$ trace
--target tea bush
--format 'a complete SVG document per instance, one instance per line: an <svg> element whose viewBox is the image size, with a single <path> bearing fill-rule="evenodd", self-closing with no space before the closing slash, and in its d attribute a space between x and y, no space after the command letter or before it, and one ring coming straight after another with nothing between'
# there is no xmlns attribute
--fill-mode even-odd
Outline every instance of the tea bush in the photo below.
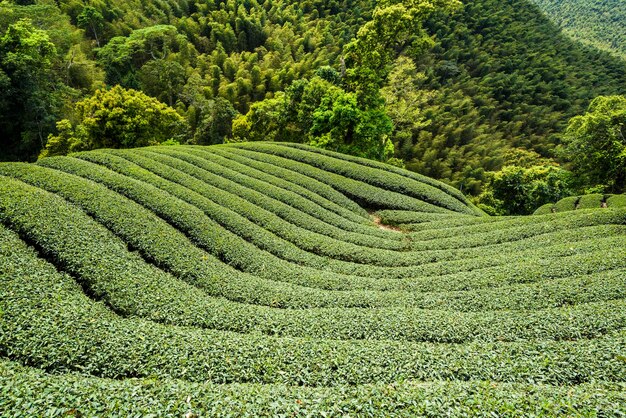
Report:
<svg viewBox="0 0 626 418"><path fill-rule="evenodd" d="M481 213L459 192L439 182L394 167L298 145L257 143L203 147L178 146L123 150L102 150L42 159L36 164L0 163L0 415L5 416L415 416L620 416L626 414L626 254L626 209L619 206L621 196L572 197L529 217L489 217Z"/></svg>

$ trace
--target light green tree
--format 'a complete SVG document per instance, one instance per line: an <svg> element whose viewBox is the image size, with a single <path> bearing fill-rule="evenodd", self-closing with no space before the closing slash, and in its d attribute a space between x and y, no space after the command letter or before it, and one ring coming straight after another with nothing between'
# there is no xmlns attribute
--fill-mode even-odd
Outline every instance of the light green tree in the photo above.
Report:
<svg viewBox="0 0 626 418"><path fill-rule="evenodd" d="M524 215L533 213L538 207L544 204L557 201L573 193L571 188L572 176L570 172L555 165L523 167L514 165L504 166L500 171L491 174L490 182L477 200L481 208L494 215Z"/></svg>
<svg viewBox="0 0 626 418"><path fill-rule="evenodd" d="M155 99L137 91L116 86L108 90L97 90L94 95L77 103L74 110L76 123L72 124L69 120L62 120L57 123L59 135L50 136L41 157L56 155L63 155L69 152L106 148L129 148L160 144L166 141L180 139L184 134L186 127L183 118L173 109Z"/></svg>
<svg viewBox="0 0 626 418"><path fill-rule="evenodd" d="M592 101L586 114L572 118L569 122L564 138L563 151L563 156L572 163L572 169L585 187L602 186L607 192L620 193L625 192L626 180L626 96L600 96Z"/></svg>

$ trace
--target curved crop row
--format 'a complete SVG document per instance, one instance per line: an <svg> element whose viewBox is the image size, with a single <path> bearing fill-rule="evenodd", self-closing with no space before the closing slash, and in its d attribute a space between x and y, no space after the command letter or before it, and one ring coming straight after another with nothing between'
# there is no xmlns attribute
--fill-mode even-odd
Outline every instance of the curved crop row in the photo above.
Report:
<svg viewBox="0 0 626 418"><path fill-rule="evenodd" d="M589 254L575 254L568 244L560 244L571 260L580 259L582 263L576 263L568 269L558 268L558 264L563 261L557 259L553 263L520 255L521 261L514 262L503 253L500 258L504 265L469 272L454 273L460 271L497 264L497 260L475 257L466 262L460 261L454 264L442 262L421 266L419 273L428 277L418 279L411 274L411 270L393 269L397 272L393 276L391 271L386 271L389 277L411 277L411 279L403 282L372 280L362 277L339 276L334 273L308 269L303 267L294 269L292 265L279 259L273 259L268 253L260 252L237 236L214 226L198 209L166 195L156 189L86 163L71 159L47 159L45 164L56 166L61 169L73 171L99 181L104 181L107 185L152 208L186 232L195 241L224 260L246 271L270 279L285 281L300 285L339 290L344 289L359 289L382 290L405 289L419 291L436 289L438 285L447 290L455 290L462 286L470 288L487 284L510 277L517 281L527 280L531 277L561 277L568 274L585 274L600 265L619 267L620 258L615 256L610 265L605 262L606 255L616 251L615 246L610 243ZM538 266L543 266L541 275L537 276ZM435 283L431 278L436 275L440 276ZM514 268L515 275L509 275Z"/></svg>
<svg viewBox="0 0 626 418"><path fill-rule="evenodd" d="M256 330L265 333L294 336L343 339L394 339L416 341L456 342L501 340L508 341L531 339L566 339L591 338L626 326L626 301L618 300L530 312L504 312L454 313L447 311L408 309L353 310L349 309L285 311L212 299L169 275L151 267L133 254L127 252L118 239L78 210L59 202L59 197L7 180L0 206L0 220L8 221L7 214L12 213L8 224L44 250L47 255L67 271L80 279L83 286L98 300L102 300L116 312L125 315L136 315L158 322L246 332ZM102 259L117 259L116 269L105 266L89 255L97 251ZM49 220L58 225L64 219L66 224L52 233L41 228ZM42 219L54 206L57 210L50 219ZM36 207L24 202L38 202ZM24 208L23 215L17 212Z"/></svg>
<svg viewBox="0 0 626 418"><path fill-rule="evenodd" d="M245 157L226 152L218 148L211 148L211 150L185 147L154 147L147 150L170 155L174 152L179 159L184 155L187 161L207 170L215 164L231 169L241 175L232 178L233 181L241 181L248 177L256 179L303 198L307 203L303 210L312 211L311 204L324 208L323 220L334 220L333 213L350 222L340 221L340 226L356 223L361 231L369 234L374 232L370 230L371 222L366 211L351 200L328 185L306 176L298 174L282 168ZM382 237L389 236L383 232ZM261 190L265 190L264 186Z"/></svg>
<svg viewBox="0 0 626 418"><path fill-rule="evenodd" d="M407 381L391 385L377 384L328 388L315 388L280 385L193 383L168 379L156 382L152 379L113 380L84 377L73 374L55 375L45 374L38 370L3 361L0 365L0 392L6 395L0 401L0 408L9 416L22 416L24 412L47 410L62 410L69 405L81 405L81 410L85 415L101 416L106 415L127 416L140 415L181 417L186 415L255 417L262 416L337 416L370 415L393 416L474 416L484 414L487 410L498 416L514 414L529 416L539 413L548 416L558 416L566 409L580 416L618 416L626 413L626 385L598 383L569 386L534 385L525 383L499 384L478 381L464 382L425 382Z"/></svg>
<svg viewBox="0 0 626 418"><path fill-rule="evenodd" d="M264 180L271 180L284 186L278 178L266 179L272 175L257 170L253 170L246 166L211 153L204 153L202 158L189 151L157 147L150 149L151 157L158 159L158 155L169 156L174 158L159 161L169 164L191 175L196 174L212 184L217 185L211 181L216 179L205 174L209 172L221 179L229 179L233 184L220 181L219 185L234 193L239 193L245 199L277 214L297 225L331 237L339 237L361 245L382 247L387 246L391 249L400 248L403 237L388 231L379 230L372 228L372 221L365 225L362 219L357 223L341 217L319 205L313 204L311 200L289 190L275 185Z"/></svg>
<svg viewBox="0 0 626 418"><path fill-rule="evenodd" d="M450 294L427 294L359 292L330 292L278 283L242 273L230 267L197 248L180 233L141 207L118 194L88 180L47 169L25 164L2 165L4 173L57 194L78 205L153 262L185 281L200 287L209 294L252 304L293 307L304 307L413 306L423 308L451 309L464 311L481 310L538 308L624 298L626 289L619 290L624 281L619 279L620 271L602 277L602 281L593 278L581 278L586 284L585 293L579 294L563 283L545 284L507 291L511 297L502 298L495 292L458 292ZM567 284L574 279L567 278Z"/></svg>
<svg viewBox="0 0 626 418"><path fill-rule="evenodd" d="M239 233L253 238L255 243L259 243L273 254L279 257L272 265L279 265L282 259L290 260L299 264L308 263L309 267L319 268L323 266L342 274L358 274L362 276L398 278L403 277L413 277L421 275L443 274L472 269L488 267L502 263L509 263L514 260L502 253L500 257L488 258L474 258L466 262L448 263L444 266L441 261L435 265L422 265L411 267L378 268L374 266L364 265L352 265L337 261L311 258L311 253L294 252L294 247L282 245L283 241L271 239L272 236L260 229L255 229L261 234L257 236L251 235L254 231L249 229L244 223L231 229L230 234L226 231L222 231L233 239L238 239ZM215 205L207 206L208 201L199 195L196 199L188 189L165 181L145 170L132 169L133 165L113 156L106 156L96 153L88 153L88 158L109 164L116 164L117 171L128 173L142 179L148 179L153 185L170 190L178 197L204 209L215 210L224 212L219 221L228 221L232 220L222 208ZM428 254L423 257L413 257L412 262L431 262L439 257L445 259L446 257L440 254ZM250 255L257 254L260 263L269 263L267 253L259 255L257 250L250 248ZM592 219L582 219L580 226L598 224L607 220L603 219L598 220ZM532 231L520 231L523 237L532 236ZM527 258L528 254L518 254L521 260ZM483 242L485 238L480 237L479 242ZM194 228L189 223L186 228ZM422 246L426 247L434 247L430 244ZM212 233L220 233L221 230L217 230ZM301 284L308 285L308 283L297 282ZM447 242L445 239L439 242Z"/></svg>
<svg viewBox="0 0 626 418"><path fill-rule="evenodd" d="M620 416L624 414L626 323L626 211L606 202L607 209L553 212L551 207L541 216L491 218L483 215L457 191L441 183L391 166L291 144L247 144L205 147L179 146L124 150L103 150L42 159L36 164L0 163L0 416L116 415L197 416L212 415L353 416L544 415ZM578 208L596 205L599 196L577 198Z"/></svg>
<svg viewBox="0 0 626 418"><path fill-rule="evenodd" d="M224 146L223 150L239 155L243 155L252 159L287 169L333 186L337 190L368 209L398 209L440 213L454 213L454 211L441 206L421 200L417 198L381 188L361 181L350 178L297 161L270 154L259 152L254 152L242 147Z"/></svg>
<svg viewBox="0 0 626 418"><path fill-rule="evenodd" d="M114 154L142 167L164 179L177 183L234 212L280 237L308 251L313 247L321 254L334 258L342 259L341 251L351 255L359 251L359 246L371 248L373 252L379 249L375 254L384 259L383 253L398 256L397 252L388 253L379 250L403 250L407 244L401 240L386 240L380 237L353 233L337 229L326 228L327 224L314 217L306 215L290 206L269 197L265 194L245 188L224 177L224 169L214 174L189 163L166 156L140 153L114 152ZM340 250L345 245L346 249Z"/></svg>
<svg viewBox="0 0 626 418"><path fill-rule="evenodd" d="M295 148L325 155L341 160L349 161L364 166L386 171L424 183L439 189L452 196L469 206L473 206L467 197L457 189L445 183L412 171L405 170L395 166L377 161L336 152L324 149L312 147L297 143L283 143L277 142L273 144ZM386 188L387 184L383 179L382 183Z"/></svg>
<svg viewBox="0 0 626 418"><path fill-rule="evenodd" d="M555 203L549 203L542 206L534 212L535 215L539 215L554 212L561 212L575 210L607 208L626 208L626 195L614 195L592 194L587 195L567 197Z"/></svg>
<svg viewBox="0 0 626 418"><path fill-rule="evenodd" d="M224 194L220 188L204 186L210 180L203 176L204 183L193 177L187 176L170 167L161 166L149 160L126 153L117 153L135 163L140 163L143 168L150 169L153 173L162 176L206 197L225 207L229 207L280 237L312 253L330 257L338 260L349 258L353 261L365 264L376 265L399 266L424 263L432 260L432 256L427 258L411 253L400 254L360 248L310 233L306 230L289 228L291 225L281 221L283 217L262 216L264 211L253 206L247 207L246 202L233 195ZM320 264L314 260L310 260L310 256L300 253L297 258L289 260L314 267ZM266 242L270 240L262 236L253 240L253 242ZM356 272L353 268L349 270L335 270L343 273ZM276 255L285 253L266 248ZM444 255L437 253L436 257L446 259ZM328 266L335 271L334 263ZM183 198L182 193L177 196ZM265 215L272 215L266 211ZM239 232L239 228L232 232Z"/></svg>
<svg viewBox="0 0 626 418"><path fill-rule="evenodd" d="M475 209L469 206L466 200L452 195L448 192L420 180L416 180L407 176L402 176L390 171L373 168L344 159L338 159L324 153L318 153L314 159L310 157L311 151L296 148L272 144L256 143L242 143L234 145L235 147L278 156L291 160L303 162L308 165L312 165L327 172L338 174L346 178L351 179L378 187L384 187L385 190L400 193L456 212L477 215L482 214Z"/></svg>
<svg viewBox="0 0 626 418"><path fill-rule="evenodd" d="M383 341L342 341L271 337L253 334L241 334L167 326L136 319L122 319L87 298L68 276L59 275L52 266L39 260L13 237L2 231L3 241L3 269L0 277L4 285L0 289L4 303L3 329L7 332L0 334L0 353L26 364L56 372L76 370L99 377L146 377L177 378L197 382L252 382L315 386L344 384L387 383L398 380L412 379L429 380L450 379L495 380L503 382L524 382L530 379L536 382L559 384L574 384L601 380L619 382L626 378L626 365L620 359L626 336L622 330L593 340L567 341L470 343L461 345ZM7 275L8 271L25 273ZM553 365L546 370L545 364Z"/></svg>

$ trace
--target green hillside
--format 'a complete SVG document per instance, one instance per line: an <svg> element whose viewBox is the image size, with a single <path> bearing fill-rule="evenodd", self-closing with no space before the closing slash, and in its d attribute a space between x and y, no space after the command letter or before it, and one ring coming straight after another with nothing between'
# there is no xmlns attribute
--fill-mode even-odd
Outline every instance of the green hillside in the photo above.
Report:
<svg viewBox="0 0 626 418"><path fill-rule="evenodd" d="M237 145L149 147L130 150L102 150L42 159L36 164L0 163L0 410L3 416L516 416L619 416L626 413L626 256L626 211L622 208L517 217L488 217L472 206L460 192L440 182L396 167L299 145L252 143Z"/></svg>
<svg viewBox="0 0 626 418"><path fill-rule="evenodd" d="M626 59L626 3L620 0L533 0L542 10L570 36L580 41L622 57Z"/></svg>
<svg viewBox="0 0 626 418"><path fill-rule="evenodd" d="M434 94L422 107L420 114L427 126L408 132L404 130L397 134L395 153L407 163L407 168L435 178L446 179L468 193L477 194L485 171L498 170L505 164L518 164L519 153L511 152L513 146L533 150L546 157L555 157L555 149L570 117L583 113L591 100L599 95L626 94L626 66L622 60L593 48L589 48L572 41L528 0L477 0L465 2L462 10L452 16L431 18L426 27L435 35L436 45L427 53L414 57L418 70L427 75L426 80L417 83Z"/></svg>
<svg viewBox="0 0 626 418"><path fill-rule="evenodd" d="M175 2L106 0L85 4L80 2L39 0L33 2L2 2L0 10L0 72L0 160L34 160L51 135L81 136L81 99L91 99L97 87L120 85L127 89L138 89L168 105L181 115L183 130L164 130L180 143L206 145L232 139L233 118L248 112L254 103L272 103L284 90L296 96L320 69L340 88L349 90L350 81L342 77L346 65L344 48L371 18L376 2L368 0L350 1L320 0L297 2L282 0L213 2L179 0ZM433 14L423 25L435 44L412 45L412 39L399 39L392 52L410 61L394 62L385 90L386 108L396 130L388 135L395 143L395 154L413 171L449 182L469 194L479 195L486 180L486 171L499 170L503 165L516 163L516 147L536 151L544 157L555 158L554 149L569 118L584 112L590 101L600 95L626 94L626 67L621 59L572 41L529 0L468 0L451 15ZM263 114L271 123L252 124L258 129L281 126L310 129L320 100L312 105ZM320 129L288 135L282 140L324 143L324 133ZM331 92L321 90L313 84L318 97ZM266 131L257 136L267 140ZM32 27L22 21L30 18Z"/></svg>

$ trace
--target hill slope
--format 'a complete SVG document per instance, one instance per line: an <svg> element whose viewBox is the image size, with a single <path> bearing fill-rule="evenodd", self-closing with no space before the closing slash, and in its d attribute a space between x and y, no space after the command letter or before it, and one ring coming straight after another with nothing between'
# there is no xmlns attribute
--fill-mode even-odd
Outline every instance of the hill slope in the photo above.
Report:
<svg viewBox="0 0 626 418"><path fill-rule="evenodd" d="M620 0L533 0L543 11L569 35L576 39L620 56L626 59L626 3Z"/></svg>
<svg viewBox="0 0 626 418"><path fill-rule="evenodd" d="M598 95L626 94L626 68L624 61L596 49L583 46L567 37L529 0L477 0L465 2L463 10L452 16L431 18L427 29L436 36L436 45L431 51L413 58L428 78L420 86L433 92L433 96L425 106L422 113L429 125L410 134L402 131L396 148L399 157L407 162L407 168L432 177L451 180L454 185L470 193L477 193L485 170L497 170L506 162L516 164L516 154L507 153L513 146L534 150L544 156L554 156L554 148L570 117L584 112L590 101Z"/></svg>
<svg viewBox="0 0 626 418"><path fill-rule="evenodd" d="M25 6L5 2L0 5L0 35L21 18L30 17L56 47L57 52L46 71L40 74L40 85L33 83L26 68L10 76L12 88L0 89L0 160L34 159L50 134L56 132L55 121L75 117L70 110L80 97L89 96L100 82L138 89L171 104L187 118L187 136L180 140L204 144L222 142L231 132L231 122L236 110L245 114L252 103L271 98L299 80L311 77L319 67L330 65L340 70L343 47L371 17L374 0L322 0L299 2L280 0L208 3L198 0L178 0L174 2L105 0L91 4L102 17L97 50L92 30L78 31L78 18L90 9L77 2L64 0L57 2L41 1ZM417 75L408 83L428 98L422 112L428 125L399 130L396 149L411 170L450 181L467 192L478 193L485 170L498 169L507 159L506 150L514 145L534 149L549 156L568 118L584 111L590 100L599 95L626 93L626 68L622 61L591 48L585 48L561 33L530 0L476 0L465 2L464 9L453 17L434 17L427 25L437 43L431 51L420 51L415 58L419 70L425 72L426 80ZM13 73L0 65L8 75Z"/></svg>
<svg viewBox="0 0 626 418"><path fill-rule="evenodd" d="M181 416L187 413L249 415L448 415L530 413L550 416L601 412L611 415L625 412L626 276L626 211L610 209L514 218L483 217L458 191L431 179L385 165L300 146L258 143L233 146L193 147L162 147L128 150L103 150L41 160L38 164L0 163L0 389L0 409L11 415L48 413ZM386 228L385 223L403 226L401 230Z"/></svg>

